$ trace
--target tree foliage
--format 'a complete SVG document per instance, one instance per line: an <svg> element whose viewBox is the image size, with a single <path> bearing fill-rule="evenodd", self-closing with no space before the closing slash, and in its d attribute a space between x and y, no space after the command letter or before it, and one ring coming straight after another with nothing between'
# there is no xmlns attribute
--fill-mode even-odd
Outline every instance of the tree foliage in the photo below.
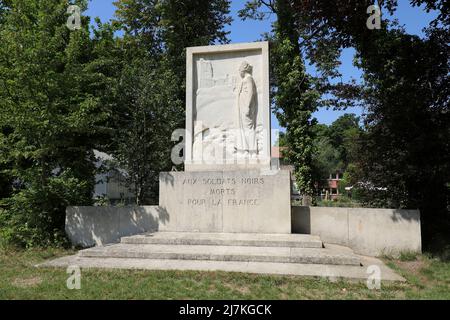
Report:
<svg viewBox="0 0 450 320"><path fill-rule="evenodd" d="M450 179L449 157L450 123L448 106L449 96L449 13L444 1L437 0L419 1L410 1L411 5L425 5L426 10L439 10L438 18L429 25L423 38L407 34L402 27L383 19L381 30L370 30L364 27L368 17L366 10L373 1L348 1L337 4L333 1L311 1L295 0L299 29L303 36L306 54L313 62L334 68L336 61L329 60L332 55L322 53L318 48L325 46L337 49L351 47L356 48L356 65L364 71L364 81L361 87L361 97L367 110L365 121L366 132L361 141L354 178L371 186L365 196L366 204L399 208L421 208L425 234L431 235L430 227L449 217L446 210L448 193L446 185ZM378 1L384 10L394 12L397 7L397 1ZM372 192L374 188L386 188L387 192ZM323 59L329 62L321 64Z"/></svg>
<svg viewBox="0 0 450 320"><path fill-rule="evenodd" d="M61 240L64 228L65 207L69 205L87 205L91 203L94 180L93 148L102 130L102 124L107 117L107 113L96 94L96 83L100 80L92 69L91 53L92 49L87 18L84 19L82 29L72 33L66 26L67 16L67 1L44 1L16 0L9 2L10 7L0 27L0 105L1 112L0 125L0 165L3 175L12 183L8 197L2 200L0 214L1 236L12 242L23 245L51 244ZM85 9L86 1L77 1L78 5Z"/></svg>
<svg viewBox="0 0 450 320"><path fill-rule="evenodd" d="M330 174L338 173L344 174L347 170L352 171L352 167L349 170L349 166L353 166L358 156L358 151L357 147L363 131L360 125L360 118L353 114L345 114L335 121L329 126L322 124L317 124L314 128L314 146L316 151L314 155L313 160L316 181L318 182L329 178Z"/></svg>
<svg viewBox="0 0 450 320"><path fill-rule="evenodd" d="M214 44L215 42L224 43L228 41L224 27L231 22L228 0L196 1L182 1L166 0L160 1L138 0L120 0L115 2L117 20L112 24L124 32L122 47L125 61L120 76L117 88L114 92L116 99L114 127L116 131L113 146L110 151L118 159L120 164L128 173L128 184L135 193L137 204L158 204L159 172L171 170L174 165L171 160L171 147L175 144L170 140L174 130L184 128L185 120L185 47Z"/></svg>
<svg viewBox="0 0 450 320"><path fill-rule="evenodd" d="M158 197L158 172L171 170L171 135L174 129L184 127L185 74L184 67L185 47L227 41L224 26L231 21L229 15L229 0L202 1L171 1L127 0L117 1L117 20L103 24L97 19L97 25L90 33L89 18L82 17L82 30L71 31L66 27L68 1L53 1L10 0L0 2L0 106L2 111L0 115L0 175L1 197L0 222L3 239L22 245L49 244L60 241L63 237L65 207L71 205L91 205L96 170L93 149L113 154L128 173L130 188L135 191L137 204L154 204ZM88 1L81 0L73 2L84 10ZM114 34L120 30L125 33L120 38Z"/></svg>
<svg viewBox="0 0 450 320"><path fill-rule="evenodd" d="M427 11L436 10L439 14L426 30L424 37L409 35L399 24L383 19L380 30L371 30L365 26L369 17L367 10L373 1L352 0L339 2L322 0L294 0L290 1L264 0L249 1L242 12L242 16L260 19L266 17L260 8L270 8L269 12L276 12L281 3L289 6L289 33L285 36L292 45L300 48L296 53L313 64L318 69L318 76L313 82L314 88L325 98L318 104L339 109L362 104L366 108L365 131L357 145L359 155L351 169L354 182L361 182L369 187L365 196L366 205L421 209L426 233L431 234L429 227L440 223L444 219L448 220L447 206L448 202L448 182L450 178L449 143L450 139L449 116L449 52L448 48L450 23L448 7L443 0L410 0L411 6L423 6ZM355 63L365 73L362 85L340 82L339 59L343 48L354 48L356 52ZM394 13L398 6L398 0L380 0L379 5L385 12ZM289 77L289 71L295 70L291 67L285 69L283 75L288 83L293 79L300 85L300 79ZM386 192L371 192L375 189L386 189ZM293 106L299 104L288 102Z"/></svg>
<svg viewBox="0 0 450 320"><path fill-rule="evenodd" d="M180 122L180 117L183 113L183 106L177 98L178 82L172 71L157 62L145 61L135 62L125 67L121 75L120 90L121 94L117 101L121 106L122 110L116 131L115 146L112 153L127 172L128 181L130 188L135 194L136 204L158 204L159 173L163 171L170 171L173 165L171 161L171 137L173 130L177 128Z"/></svg>
<svg viewBox="0 0 450 320"><path fill-rule="evenodd" d="M319 93L314 86L313 79L306 72L304 59L301 54L300 40L295 19L294 9L291 1L282 0L268 2L260 1L253 1L247 2L246 7L240 11L240 16L245 19L247 18L260 19L264 18L264 13L260 11L266 8L277 15L277 20L273 27L273 32L271 39L272 94L274 109L281 126L286 128L285 142L287 147L284 153L287 159L295 166L294 173L299 191L306 196L314 195L313 158L314 148L312 131L315 121L312 117L318 106Z"/></svg>

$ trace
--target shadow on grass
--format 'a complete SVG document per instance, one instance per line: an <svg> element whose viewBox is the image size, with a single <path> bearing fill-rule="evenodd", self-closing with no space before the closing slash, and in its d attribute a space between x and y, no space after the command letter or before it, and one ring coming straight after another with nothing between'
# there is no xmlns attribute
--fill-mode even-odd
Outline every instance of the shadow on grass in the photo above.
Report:
<svg viewBox="0 0 450 320"><path fill-rule="evenodd" d="M431 257L437 258L443 262L450 262L450 222L446 221L439 224L435 227L433 229L429 236L424 239L424 254L425 254Z"/></svg>

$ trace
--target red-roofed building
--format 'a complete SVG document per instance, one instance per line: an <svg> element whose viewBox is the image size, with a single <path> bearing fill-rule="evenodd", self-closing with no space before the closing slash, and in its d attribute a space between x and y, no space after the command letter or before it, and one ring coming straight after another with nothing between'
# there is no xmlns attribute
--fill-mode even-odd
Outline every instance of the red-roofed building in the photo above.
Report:
<svg viewBox="0 0 450 320"><path fill-rule="evenodd" d="M330 176L328 180L326 180L326 184L322 189L321 194L321 198L327 200L335 200L339 198L340 196L339 189L339 185L340 181L342 181L343 174L341 172L337 172L333 174L330 174Z"/></svg>
<svg viewBox="0 0 450 320"><path fill-rule="evenodd" d="M316 186L320 191L320 198L328 200L334 200L338 199L341 195L339 191L339 184L341 180L342 182L343 175L341 172L337 172L329 175L329 179L325 180L320 184L316 184ZM296 187L295 180L294 176L292 174L294 170L294 166L284 159L283 154L283 150L287 149L286 147L282 147L272 146L272 160L279 160L279 165L280 169L285 170L289 170L291 173L291 177L293 181L293 194L295 198L299 197L298 191Z"/></svg>

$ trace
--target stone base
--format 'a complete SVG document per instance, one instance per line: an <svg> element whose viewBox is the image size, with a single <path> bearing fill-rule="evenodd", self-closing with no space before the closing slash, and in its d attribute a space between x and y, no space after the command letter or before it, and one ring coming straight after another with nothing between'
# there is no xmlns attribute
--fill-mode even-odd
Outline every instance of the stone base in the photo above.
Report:
<svg viewBox="0 0 450 320"><path fill-rule="evenodd" d="M166 219L159 226L159 231L196 232L257 233L291 233L290 180L290 171L282 171L240 170L242 171L185 172L169 172L160 174L160 208L164 211Z"/></svg>
<svg viewBox="0 0 450 320"><path fill-rule="evenodd" d="M379 266L381 272L380 276L383 281L405 281L402 277L398 275L377 259L355 255L351 249L333 245L323 244L319 237L307 235L263 234L243 234L158 232L122 238L121 243L103 247L98 247L80 251L77 255L61 258L43 263L38 267L65 267L75 265L84 268L107 268L154 270L185 270L241 272L263 274L296 275L319 277L326 277L333 281L342 278L367 281L367 266Z"/></svg>

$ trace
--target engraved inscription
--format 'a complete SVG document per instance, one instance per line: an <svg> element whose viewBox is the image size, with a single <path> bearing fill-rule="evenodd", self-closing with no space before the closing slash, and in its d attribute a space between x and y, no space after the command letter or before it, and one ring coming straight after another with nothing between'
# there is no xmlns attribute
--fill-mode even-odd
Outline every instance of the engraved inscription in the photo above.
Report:
<svg viewBox="0 0 450 320"><path fill-rule="evenodd" d="M264 185L265 181L264 178L247 176L248 177L234 178L208 178L198 179L194 178L190 179L184 179L182 185L187 186L191 186L196 189L200 190L198 197L187 199L187 205L192 207L211 206L247 207L252 206L260 206L262 202L261 199L254 198L254 196L250 196L249 198L243 198L239 197L239 194L246 194L249 187L253 185ZM203 188L199 186L205 186Z"/></svg>

